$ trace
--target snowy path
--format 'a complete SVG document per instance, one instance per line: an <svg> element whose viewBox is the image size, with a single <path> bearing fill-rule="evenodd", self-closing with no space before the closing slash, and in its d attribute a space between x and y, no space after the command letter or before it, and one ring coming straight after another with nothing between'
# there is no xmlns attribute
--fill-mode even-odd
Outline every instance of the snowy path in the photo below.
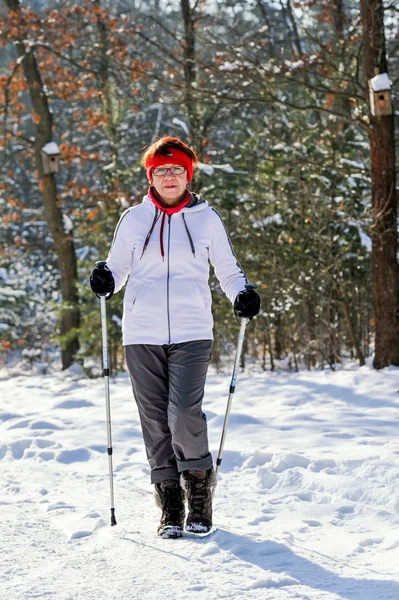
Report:
<svg viewBox="0 0 399 600"><path fill-rule="evenodd" d="M220 479L215 499L215 519L218 529L207 539L188 535L182 540L161 540L155 535L159 513L154 504L138 420L127 375L119 376L111 385L117 527L110 528L103 382L60 373L44 376L8 377L4 371L0 373L1 548L0 599L53 598L59 600L160 600L164 598L302 600L399 600L399 368L378 372L356 367L338 373L260 374L240 376L233 407ZM209 424L211 450L216 456L230 378L212 373L208 377L205 406Z"/></svg>

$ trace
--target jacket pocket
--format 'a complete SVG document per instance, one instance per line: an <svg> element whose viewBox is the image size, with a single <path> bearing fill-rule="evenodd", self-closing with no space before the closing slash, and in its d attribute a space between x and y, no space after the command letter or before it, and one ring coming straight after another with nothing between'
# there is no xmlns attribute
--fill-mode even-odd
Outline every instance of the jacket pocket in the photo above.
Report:
<svg viewBox="0 0 399 600"><path fill-rule="evenodd" d="M207 309L206 303L199 286L196 280L195 279L191 279L191 284L194 292L195 298L198 298L200 305L201 303L202 308Z"/></svg>
<svg viewBox="0 0 399 600"><path fill-rule="evenodd" d="M142 290L144 284L141 284L138 288L136 292L132 302L131 309L133 311L135 305L139 298L139 296Z"/></svg>

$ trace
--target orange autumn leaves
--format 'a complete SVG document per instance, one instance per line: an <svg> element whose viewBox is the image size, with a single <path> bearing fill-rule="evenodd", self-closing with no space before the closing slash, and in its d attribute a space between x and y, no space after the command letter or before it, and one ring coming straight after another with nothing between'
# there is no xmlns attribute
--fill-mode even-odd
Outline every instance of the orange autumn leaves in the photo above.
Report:
<svg viewBox="0 0 399 600"><path fill-rule="evenodd" d="M128 47L131 47L133 30L128 17L124 14L117 18L97 4L87 0L81 4L49 10L39 14L21 5L18 11L4 12L0 26L0 46L4 47L17 44L19 51L23 48L27 52L33 52L49 104L57 100L70 106L57 105L57 110L72 112L75 125L82 128L85 134L96 128L106 126L106 121L101 100L104 93L101 66L106 54L107 59L119 62L132 71L132 83L145 73L146 65L128 55ZM23 60L19 59L6 66L6 72L0 73L0 103L7 108L7 119L14 136L16 127L23 126L30 104L27 100L28 88L25 81ZM34 112L30 113L33 124L38 126L41 116ZM100 34L101 30L106 31L107 47L103 47L103 38ZM86 105L83 111L78 110L82 105Z"/></svg>

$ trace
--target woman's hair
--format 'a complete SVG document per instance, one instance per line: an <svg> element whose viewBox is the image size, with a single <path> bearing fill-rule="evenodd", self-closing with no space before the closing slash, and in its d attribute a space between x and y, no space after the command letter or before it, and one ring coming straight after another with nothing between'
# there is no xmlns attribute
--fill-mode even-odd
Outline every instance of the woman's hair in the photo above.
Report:
<svg viewBox="0 0 399 600"><path fill-rule="evenodd" d="M174 148L179 150L186 154L192 162L194 167L198 161L198 158L194 151L191 150L188 145L181 140L179 138L165 135L157 140L148 147L142 156L141 162L145 169L147 169L150 162L156 156L166 156L168 153L168 149Z"/></svg>

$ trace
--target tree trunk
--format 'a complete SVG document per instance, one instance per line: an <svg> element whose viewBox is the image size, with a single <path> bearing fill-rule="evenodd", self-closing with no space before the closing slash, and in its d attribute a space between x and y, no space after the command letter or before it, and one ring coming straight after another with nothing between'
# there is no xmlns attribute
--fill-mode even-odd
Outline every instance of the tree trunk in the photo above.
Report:
<svg viewBox="0 0 399 600"><path fill-rule="evenodd" d="M185 102L190 128L191 143L201 162L203 154L203 147L201 141L201 128L195 88L197 84L196 51L195 48L195 21L194 14L195 10L190 6L190 0L181 0L181 6L184 28L184 40L183 45L184 67L185 91ZM195 184L199 184L198 179L200 176L200 172L197 168L194 175Z"/></svg>
<svg viewBox="0 0 399 600"><path fill-rule="evenodd" d="M267 341L269 350L271 366L271 371L273 372L275 369L273 352L271 339L269 322L267 322L267 334L266 332L267 337Z"/></svg>
<svg viewBox="0 0 399 600"><path fill-rule="evenodd" d="M41 150L44 145L52 140L52 117L34 52L30 47L27 53L22 39L15 44L29 89L33 109L37 116L38 121L35 139L35 161L39 176L39 188L43 198L45 216L54 242L54 248L58 259L60 274L60 282L62 298L62 309L60 327L60 333L64 340L61 345L62 368L66 369L72 364L75 355L79 348L77 329L80 322L80 312L78 306L77 277L77 264L74 244L72 236L64 231L62 213L57 202L57 196L56 183L54 174L44 175ZM5 0L8 8L20 15L22 27L24 25L20 10L20 4L18 0Z"/></svg>
<svg viewBox="0 0 399 600"><path fill-rule="evenodd" d="M352 345L356 352L357 359L359 360L359 365L364 367L365 363L364 355L361 348L358 336L355 330L355 328L350 312L349 304L345 298L343 298L342 303L346 320L351 341Z"/></svg>
<svg viewBox="0 0 399 600"><path fill-rule="evenodd" d="M391 365L399 366L399 299L397 249L397 215L395 161L394 115L377 117L370 114L370 138L372 193L372 221L371 236L372 240L371 261L371 270L373 301L375 322L375 348L374 367L378 369ZM368 80L377 74L387 72L384 25L383 0L360 0L363 31L363 56L365 75Z"/></svg>
<svg viewBox="0 0 399 600"><path fill-rule="evenodd" d="M312 366L314 369L316 365L316 359L314 347L315 347L315 320L313 304L313 300L310 296L310 290L305 299L307 311L307 332L309 353L307 357L307 362L308 370L311 370Z"/></svg>
<svg viewBox="0 0 399 600"><path fill-rule="evenodd" d="M275 342L274 346L276 359L279 360L281 359L283 350L283 335L281 319L281 313L277 313L275 322L274 339Z"/></svg>
<svg viewBox="0 0 399 600"><path fill-rule="evenodd" d="M266 367L267 349L267 337L266 333L263 334L262 353L262 370L265 371L266 371Z"/></svg>

